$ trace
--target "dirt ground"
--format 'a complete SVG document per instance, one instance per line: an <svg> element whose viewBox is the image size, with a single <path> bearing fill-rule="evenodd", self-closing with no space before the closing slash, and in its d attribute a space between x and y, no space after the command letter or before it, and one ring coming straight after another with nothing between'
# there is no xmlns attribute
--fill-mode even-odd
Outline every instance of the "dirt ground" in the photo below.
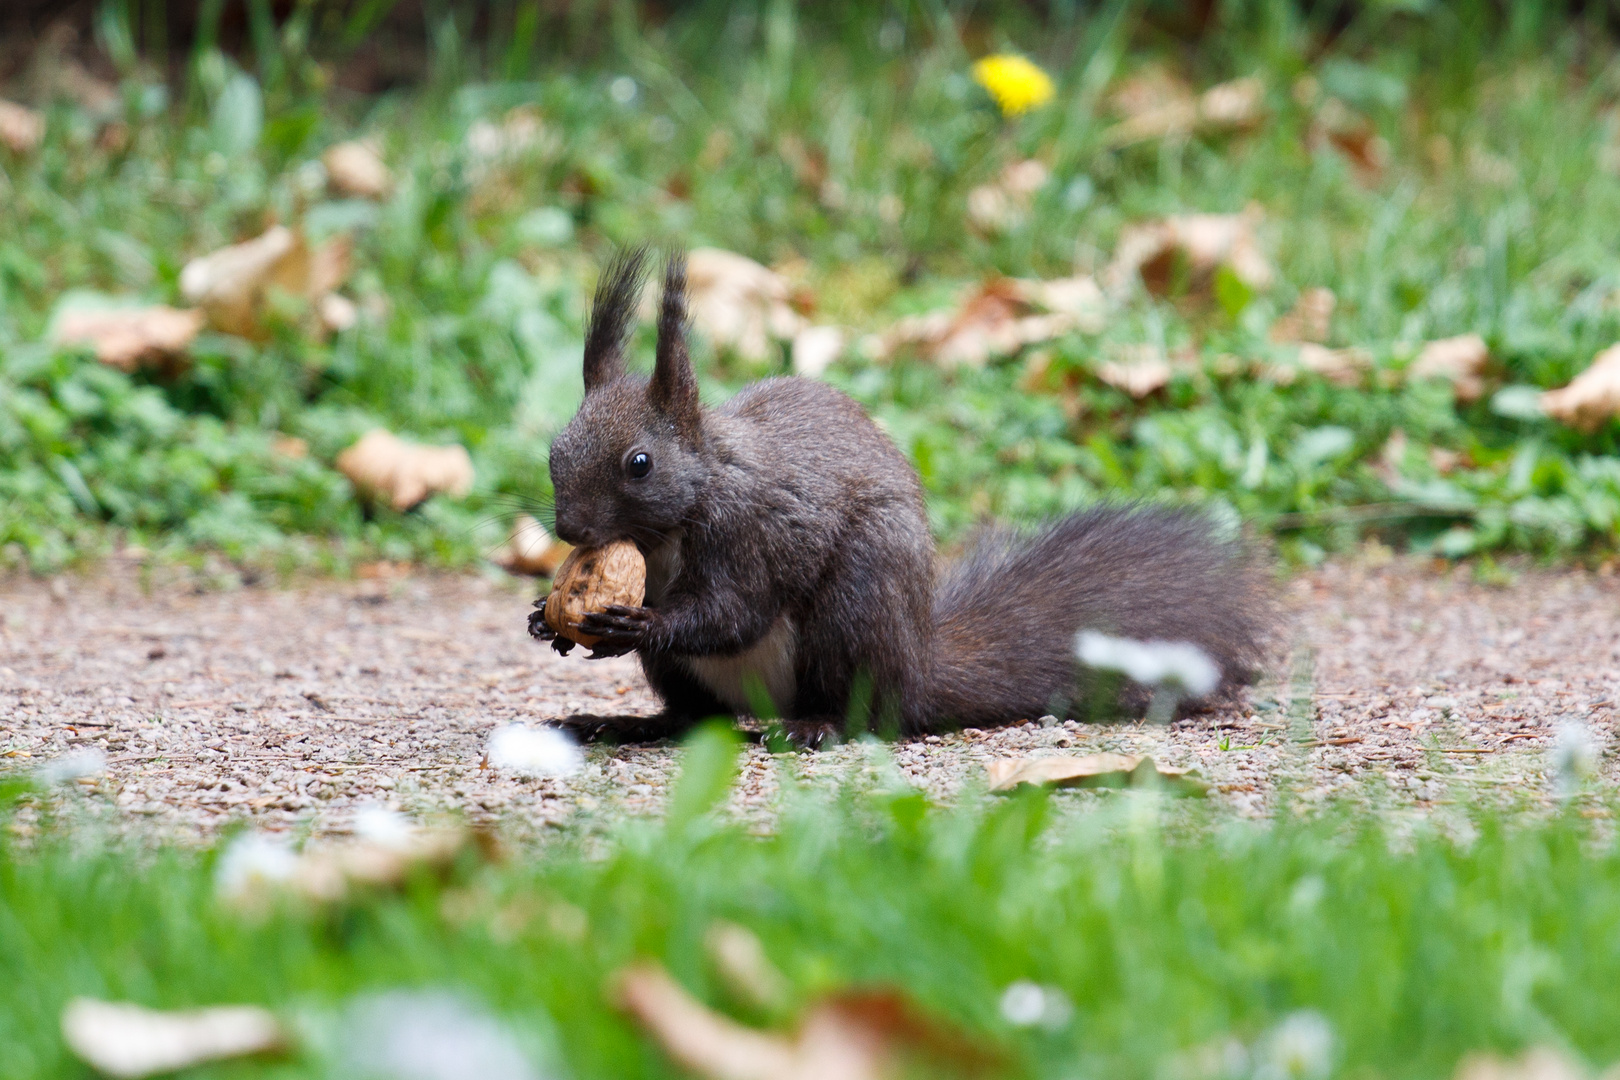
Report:
<svg viewBox="0 0 1620 1080"><path fill-rule="evenodd" d="M521 779L482 766L488 733L508 721L538 722L578 713L649 714L657 709L632 660L562 658L528 639L523 629L535 585L508 579L409 573L369 580L207 590L115 562L87 577L0 580L0 768L40 768L74 750L104 751L106 771L68 784L67 804L205 832L246 817L267 828L345 829L356 808L372 805L547 825L584 813L654 812L665 795L675 755L671 745L588 746L586 768L568 779ZM1620 678L1620 580L1579 570L1518 572L1509 584L1477 585L1468 570L1400 560L1379 567L1362 560L1298 576L1286 588L1295 644L1292 657L1241 706L1172 725L1042 723L934 737L889 748L897 771L943 800L981 790L990 758L1111 750L1151 753L1164 764L1197 766L1217 797L1244 813L1264 813L1282 784L1309 800L1348 788L1397 804L1427 806L1471 789L1548 798L1551 750L1561 724L1583 722L1599 754L1600 783L1610 781ZM735 801L740 811L768 814L783 768L827 778L872 765L873 748L854 746L778 758L753 745Z"/></svg>

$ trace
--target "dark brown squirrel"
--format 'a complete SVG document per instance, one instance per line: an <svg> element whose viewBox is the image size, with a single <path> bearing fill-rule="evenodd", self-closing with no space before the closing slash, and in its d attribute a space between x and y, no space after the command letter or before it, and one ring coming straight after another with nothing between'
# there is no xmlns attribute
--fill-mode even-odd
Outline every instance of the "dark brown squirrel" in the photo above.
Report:
<svg viewBox="0 0 1620 1080"><path fill-rule="evenodd" d="M1192 642L1220 667L1222 694L1253 677L1263 657L1271 612L1264 571L1240 541L1222 538L1213 522L1197 512L1140 505L1099 507L1072 514L1025 538L1000 528L983 534L964 559L940 573L916 470L853 400L819 381L785 376L753 383L716 408L704 408L688 353L684 256L667 261L651 379L629 373L624 356L645 277L646 252L619 255L598 285L585 339L583 403L549 449L557 536L572 544L594 546L629 538L649 564L644 607L614 607L587 617L579 629L599 638L591 658L635 652L665 711L656 717L607 729L623 739L669 736L709 716L757 713L763 692L793 741L813 745L857 727L915 736L942 729L1009 725L1083 702L1094 677L1075 661L1076 632L1087 628L1127 638ZM566 655L575 643L555 635L536 611L529 632ZM1145 687L1127 687L1126 708L1146 703Z"/></svg>

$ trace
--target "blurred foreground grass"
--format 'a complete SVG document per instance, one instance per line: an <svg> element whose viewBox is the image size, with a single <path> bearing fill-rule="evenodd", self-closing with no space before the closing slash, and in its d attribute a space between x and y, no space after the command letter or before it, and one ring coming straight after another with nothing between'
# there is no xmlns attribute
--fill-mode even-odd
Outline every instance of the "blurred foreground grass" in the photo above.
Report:
<svg viewBox="0 0 1620 1080"><path fill-rule="evenodd" d="M954 371L917 358L875 364L851 347L826 376L871 407L921 469L944 538L989 515L1023 522L1101 497L1138 496L1207 502L1274 530L1307 562L1367 536L1451 557L1502 549L1607 556L1620 528L1620 423L1583 435L1536 414L1532 389L1561 386L1620 335L1620 255L1608 223L1620 213L1619 74L1610 42L1584 25L1523 12L1492 30L1493 5L1361 6L1333 30L1287 4L1221 5L1222 19L1190 50L1124 4L1037 24L1012 6L972 20L944 9L835 7L823 14L780 3L695 6L656 26L619 18L584 57L510 41L471 41L451 11L436 25L419 84L370 95L341 89L341 61L322 61L299 14L262 34L250 58L226 56L203 35L178 78L164 78L135 50L128 5L105 4L97 39L121 77L112 100L96 106L36 92L48 126L37 151L0 154L7 223L0 235L0 550L7 561L46 570L123 544L287 566L381 557L466 565L497 546L514 511L546 498L545 444L577 402L579 334L593 270L615 245L649 240L732 249L780 268L818 320L869 333L997 274L1050 278L1105 270L1123 228L1174 212L1263 210L1260 241L1277 273L1265 290L1219 274L1212 290L1129 291L1100 329ZM271 311L262 341L206 331L181 372L126 375L47 340L53 320L82 293L175 304L182 265L278 221L355 239L355 325L323 340L296 306ZM330 463L361 432L375 426L471 449L480 481L464 503L435 499L409 514L365 508ZM1262 80L1261 120L1244 130L1121 141L1116 100L1121 89L1186 81L1194 89L1250 74ZM1336 293L1328 345L1359 349L1369 371L1352 387L1307 372L1276 378L1296 348L1271 341L1277 319L1314 286ZM1054 102L1004 118L969 74L973 59L996 47L1027 53L1055 77ZM1461 403L1448 382L1401 377L1424 341L1478 332L1490 347L1487 394ZM376 140L395 180L382 201L331 197L318 161L326 146L355 135ZM1043 163L1047 179L1015 212L974 223L969 194L1030 157ZM1173 360L1168 385L1139 399L1096 378L1107 363L1143 354ZM709 396L788 366L785 350L757 362L701 351ZM1366 125L1348 150L1312 134L1329 107Z"/></svg>
<svg viewBox="0 0 1620 1080"><path fill-rule="evenodd" d="M1489 806L1456 806L1430 818L1284 810L1270 821L1243 821L1208 805L1120 791L1077 811L1071 796L1037 793L940 809L906 786L867 779L835 792L789 786L778 829L763 837L704 812L726 789L730 737L708 731L690 749L668 819L619 821L589 838L571 832L493 864L469 854L445 877L422 873L400 892L360 893L338 906L247 917L215 897L217 850L98 839L44 822L0 836L0 1039L7 1078L87 1076L61 1045L59 1011L76 994L166 1008L260 1002L292 1020L307 1041L289 1058L208 1066L187 1076L369 1076L344 1049L345 1002L362 993L407 990L453 994L499 1017L547 1077L677 1076L657 1048L611 1005L612 976L639 958L659 961L705 1003L752 1025L782 1027L814 998L849 987L898 988L932 1017L1005 1058L1007 1075L1322 1080L1328 1077L1448 1078L1466 1053L1549 1047L1599 1071L1620 1056L1613 1018L1620 1006L1620 859L1598 802L1510 819ZM704 941L720 920L752 931L786 984L776 1005L751 1004L728 984ZM1035 1012L1003 999L1015 983L1039 985L1049 1006Z"/></svg>

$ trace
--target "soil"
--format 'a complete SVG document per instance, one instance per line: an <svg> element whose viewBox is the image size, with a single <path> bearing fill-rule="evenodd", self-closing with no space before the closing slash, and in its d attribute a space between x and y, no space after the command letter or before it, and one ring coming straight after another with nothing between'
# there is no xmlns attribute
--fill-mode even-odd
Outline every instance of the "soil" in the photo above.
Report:
<svg viewBox="0 0 1620 1080"><path fill-rule="evenodd" d="M585 769L570 778L524 779L485 766L484 745L494 727L515 721L539 723L576 714L651 715L657 708L632 659L563 658L527 638L524 627L536 585L508 578L438 575L385 566L372 579L229 589L191 586L182 576L115 562L88 576L0 581L0 768L36 769L77 750L105 754L105 771L63 784L58 806L208 833L244 818L266 828L345 829L356 808L370 805L546 826L588 815L658 812L679 756L671 744L587 746ZM1286 586L1293 648L1278 670L1237 705L1163 726L1040 721L993 731L970 730L876 750L863 744L777 758L751 743L734 800L739 812L767 819L784 768L815 778L843 777L880 759L940 800L981 797L986 760L1108 750L1151 754L1164 765L1196 766L1216 798L1241 813L1265 814L1283 789L1307 801L1347 791L1395 805L1428 806L1474 790L1545 802L1552 796L1554 744L1590 739L1601 777L1611 779L1620 667L1620 579L1579 570L1523 570L1491 585L1474 581L1469 569L1401 559L1377 566L1365 559L1299 575Z"/></svg>

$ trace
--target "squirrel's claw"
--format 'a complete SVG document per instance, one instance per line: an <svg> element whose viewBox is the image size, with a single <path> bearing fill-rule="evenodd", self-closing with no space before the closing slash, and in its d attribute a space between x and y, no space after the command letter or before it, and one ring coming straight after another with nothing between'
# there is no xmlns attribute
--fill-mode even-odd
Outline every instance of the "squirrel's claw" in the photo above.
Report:
<svg viewBox="0 0 1620 1080"><path fill-rule="evenodd" d="M528 632L535 639L542 642L549 642L554 650L560 655L567 655L577 644L568 638L560 636L545 620L543 608L531 613L528 620Z"/></svg>
<svg viewBox="0 0 1620 1080"><path fill-rule="evenodd" d="M784 720L781 725L781 732L791 746L798 750L817 750L842 742L842 725L832 720L819 719Z"/></svg>
<svg viewBox="0 0 1620 1080"><path fill-rule="evenodd" d="M585 658L593 660L611 658L621 656L633 651L633 646L610 646L604 642L599 642L592 646L592 650Z"/></svg>
<svg viewBox="0 0 1620 1080"><path fill-rule="evenodd" d="M653 612L648 608L613 605L602 611L589 613L579 622L580 633L598 638L595 649L605 655L620 655L636 647L644 639L653 619Z"/></svg>

